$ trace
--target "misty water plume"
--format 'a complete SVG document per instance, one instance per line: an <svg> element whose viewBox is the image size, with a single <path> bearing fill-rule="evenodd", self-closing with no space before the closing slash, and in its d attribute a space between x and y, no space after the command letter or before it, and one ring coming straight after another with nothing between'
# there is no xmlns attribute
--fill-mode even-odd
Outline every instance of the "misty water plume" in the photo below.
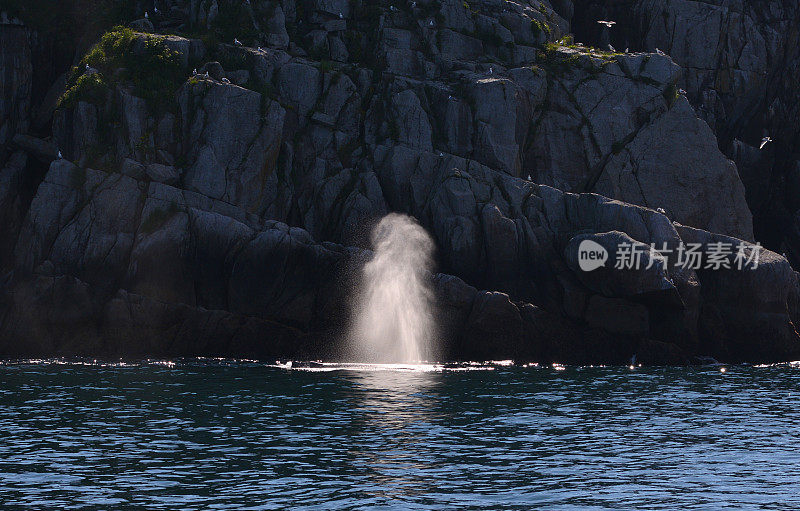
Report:
<svg viewBox="0 0 800 511"><path fill-rule="evenodd" d="M360 361L378 363L413 363L429 360L433 353L433 342L435 335L432 291L430 277L433 261L434 242L428 233L410 216L393 213L383 218L372 231L371 241L374 252L372 259L364 265L354 308L350 336L354 344L354 356Z"/></svg>

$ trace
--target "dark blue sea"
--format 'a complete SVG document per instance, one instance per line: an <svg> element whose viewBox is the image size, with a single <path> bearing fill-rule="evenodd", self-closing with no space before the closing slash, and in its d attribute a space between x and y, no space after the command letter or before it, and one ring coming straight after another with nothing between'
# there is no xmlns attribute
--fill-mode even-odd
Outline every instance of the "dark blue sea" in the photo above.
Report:
<svg viewBox="0 0 800 511"><path fill-rule="evenodd" d="M49 360L0 363L0 509L255 509L420 509L424 510L551 509L601 510L612 509L800 509L800 364L669 368L615 367L515 367L502 364L421 367L296 364L291 368L245 361L203 360L104 363Z"/></svg>

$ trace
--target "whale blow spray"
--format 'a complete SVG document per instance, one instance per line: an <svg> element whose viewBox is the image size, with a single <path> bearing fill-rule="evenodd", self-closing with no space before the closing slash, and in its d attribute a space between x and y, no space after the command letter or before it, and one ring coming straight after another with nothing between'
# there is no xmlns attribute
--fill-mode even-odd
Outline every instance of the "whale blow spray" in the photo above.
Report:
<svg viewBox="0 0 800 511"><path fill-rule="evenodd" d="M396 363L412 363L427 360L432 354L431 346L434 336L433 292L431 288L430 275L433 263L434 242L428 233L410 216L393 213L383 218L372 231L371 240L374 252L372 259L364 265L361 282L361 288L356 299L351 334L357 357L365 362Z"/></svg>

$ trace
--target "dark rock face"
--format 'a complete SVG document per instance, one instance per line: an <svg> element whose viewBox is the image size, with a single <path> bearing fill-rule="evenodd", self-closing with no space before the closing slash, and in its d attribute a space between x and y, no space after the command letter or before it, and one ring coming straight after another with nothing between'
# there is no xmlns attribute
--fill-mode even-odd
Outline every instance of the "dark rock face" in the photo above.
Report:
<svg viewBox="0 0 800 511"><path fill-rule="evenodd" d="M800 355L800 338L794 328L800 299L798 279L785 259L767 250L755 271L694 271L650 250L651 245L674 251L682 243L754 242L752 219L736 166L721 153L714 134L677 90L683 71L671 58L655 53L618 54L549 43L569 32L570 3L489 2L419 1L415 7L331 1L270 3L252 0L247 8L229 3L160 2L162 14L133 23L142 32L114 31L100 42L104 57L93 51L68 75L67 92L53 115L52 140L30 135L31 101L4 90L3 126L9 128L0 186L4 262L0 308L0 357L57 355L148 356L201 355L255 357L336 358L348 324L353 272L370 256L364 241L372 224L391 210L413 215L436 238L440 274L433 276L443 358L578 363L627 363L635 353L643 363L682 363L698 354L726 360L775 361ZM0 25L17 44L1 49L3 70L23 85L33 72L25 47L27 27ZM588 239L607 250L611 264L590 273L579 268L578 245ZM619 271L612 267L622 244L641 247L643 267ZM157 33L175 31L212 33L222 44ZM160 70L161 81L144 82L124 66ZM46 173L28 172L30 161L45 162Z"/></svg>
<svg viewBox="0 0 800 511"><path fill-rule="evenodd" d="M30 122L30 102L32 71L30 40L30 33L25 27L17 25L1 25L0 30L0 66L3 71L0 87L0 169L0 235L2 240L15 240L25 208L20 199L23 178L28 161L28 155L23 151L14 151L11 142L16 134L27 132ZM13 248L4 243L0 250L0 267L7 269Z"/></svg>

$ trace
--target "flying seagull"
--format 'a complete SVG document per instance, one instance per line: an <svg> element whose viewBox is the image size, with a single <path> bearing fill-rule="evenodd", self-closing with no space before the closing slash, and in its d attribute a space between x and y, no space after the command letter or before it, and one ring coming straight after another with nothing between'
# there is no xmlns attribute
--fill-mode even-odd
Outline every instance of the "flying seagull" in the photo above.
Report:
<svg viewBox="0 0 800 511"><path fill-rule="evenodd" d="M598 20L597 23L600 24L604 25L608 28L612 28L616 23L615 21L602 20Z"/></svg>
<svg viewBox="0 0 800 511"><path fill-rule="evenodd" d="M770 136L767 136L763 138L760 145L760 149L762 149L769 143L773 141Z"/></svg>

